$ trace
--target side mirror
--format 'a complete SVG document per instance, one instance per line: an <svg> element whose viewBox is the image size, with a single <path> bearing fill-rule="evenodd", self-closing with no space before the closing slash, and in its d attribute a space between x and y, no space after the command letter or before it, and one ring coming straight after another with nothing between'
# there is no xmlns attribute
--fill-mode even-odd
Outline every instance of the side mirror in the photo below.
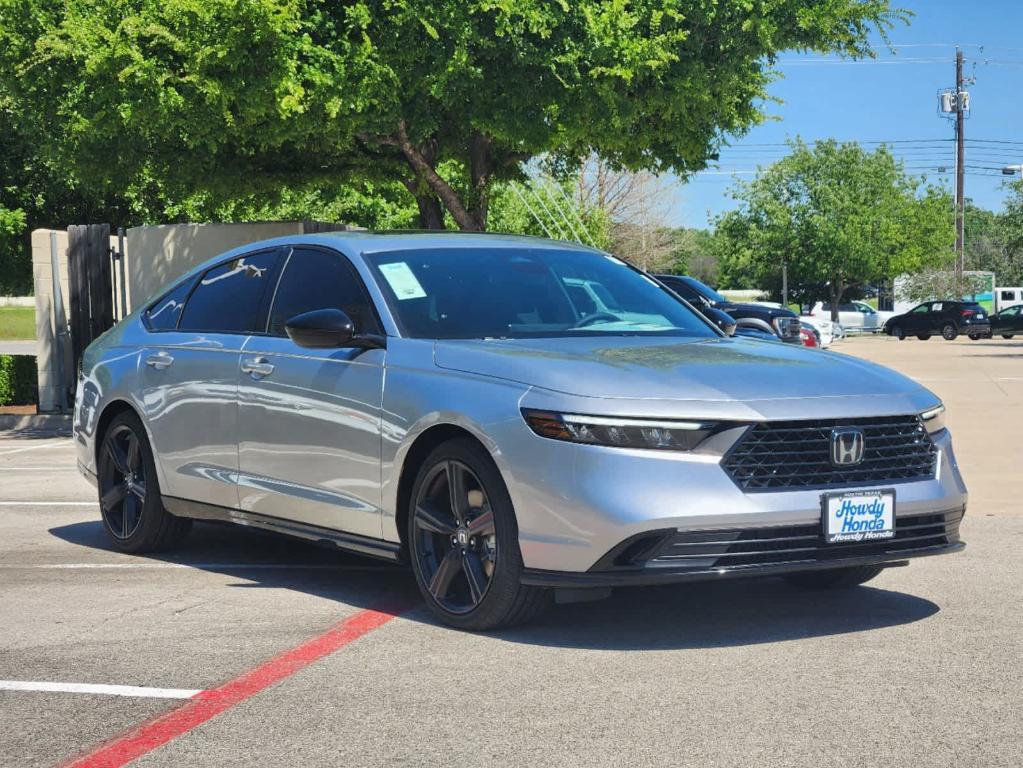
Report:
<svg viewBox="0 0 1023 768"><path fill-rule="evenodd" d="M332 348L362 346L370 346L356 336L354 324L347 314L336 308L309 311L291 318L285 323L285 330L289 338L299 346L307 348Z"/></svg>
<svg viewBox="0 0 1023 768"><path fill-rule="evenodd" d="M736 327L736 322L730 315L718 309L709 306L704 308L704 313L708 320L712 323L728 336L734 335Z"/></svg>

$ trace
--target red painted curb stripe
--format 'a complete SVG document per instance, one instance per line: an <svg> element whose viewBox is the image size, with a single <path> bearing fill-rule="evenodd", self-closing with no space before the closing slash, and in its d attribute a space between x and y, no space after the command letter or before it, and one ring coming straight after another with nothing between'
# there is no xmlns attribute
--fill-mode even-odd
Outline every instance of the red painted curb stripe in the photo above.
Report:
<svg viewBox="0 0 1023 768"><path fill-rule="evenodd" d="M118 768L186 733L230 708L383 625L398 615L402 611L364 610L339 623L324 633L269 660L221 686L200 692L181 706L103 745L87 755L65 764L66 768Z"/></svg>

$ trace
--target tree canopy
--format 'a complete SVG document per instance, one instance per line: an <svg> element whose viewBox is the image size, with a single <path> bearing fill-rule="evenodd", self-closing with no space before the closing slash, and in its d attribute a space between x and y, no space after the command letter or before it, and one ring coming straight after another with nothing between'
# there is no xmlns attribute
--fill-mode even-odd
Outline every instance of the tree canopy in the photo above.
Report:
<svg viewBox="0 0 1023 768"><path fill-rule="evenodd" d="M829 297L833 315L849 287L950 262L955 238L950 199L945 191L923 185L919 179L907 175L885 146L869 153L857 144L829 141L808 145L797 140L791 143L790 154L759 173L751 182L739 183L732 192L740 207L719 217L718 231L726 257L721 269L734 280L737 273L745 275L753 285L777 285L785 262L795 297L807 301Z"/></svg>
<svg viewBox="0 0 1023 768"><path fill-rule="evenodd" d="M595 151L612 164L633 169L670 170L682 177L705 166L722 142L758 123L777 52L792 49L869 55L868 35L905 17L885 0L746 0L740 3L702 0L363 0L0 0L0 92L16 106L17 130L33 135L40 158L67 170L84 188L128 190L136 199L179 200L198 194L212 207L237 197L356 180L399 185L414 197L422 226L442 227L447 217L464 230L486 228L493 183L520 176L522 162L543 152L577 160Z"/></svg>

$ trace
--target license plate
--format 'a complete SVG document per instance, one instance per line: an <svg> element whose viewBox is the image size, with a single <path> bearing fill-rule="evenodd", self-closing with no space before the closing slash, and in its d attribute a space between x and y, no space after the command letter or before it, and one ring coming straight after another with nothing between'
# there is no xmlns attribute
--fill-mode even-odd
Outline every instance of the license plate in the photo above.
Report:
<svg viewBox="0 0 1023 768"><path fill-rule="evenodd" d="M822 524L826 543L854 542L889 539L895 535L895 493L893 489L846 492L839 494L826 494L822 496Z"/></svg>

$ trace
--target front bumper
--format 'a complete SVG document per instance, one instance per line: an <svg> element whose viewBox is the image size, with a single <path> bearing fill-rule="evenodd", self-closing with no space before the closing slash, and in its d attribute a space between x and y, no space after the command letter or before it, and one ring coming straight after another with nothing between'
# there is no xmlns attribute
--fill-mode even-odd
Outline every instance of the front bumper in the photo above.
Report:
<svg viewBox="0 0 1023 768"><path fill-rule="evenodd" d="M524 565L530 572L567 574L570 578L594 572L609 552L634 537L668 532L680 534L768 529L799 526L821 527L821 493L840 492L843 488L743 491L722 468L720 455L611 449L537 438L529 442L510 441L507 445L528 445L529 455L507 455L515 466L529 470L509 473L509 484L519 529L519 542ZM912 481L877 484L895 488L897 520L964 509L968 500L947 429L932 436L938 452L934 477ZM659 573L624 575L624 579L685 580L693 576L688 572L674 575ZM905 559L901 554L890 560Z"/></svg>
<svg viewBox="0 0 1023 768"><path fill-rule="evenodd" d="M847 544L825 544L820 528L812 525L729 530L682 532L672 528L631 537L615 547L585 573L526 569L521 580L528 585L570 589L652 585L741 577L774 576L796 572L879 565L888 567L907 564L908 559L961 551L966 545L959 539L959 526L965 511L961 508L929 515L896 517L896 536L890 540Z"/></svg>

